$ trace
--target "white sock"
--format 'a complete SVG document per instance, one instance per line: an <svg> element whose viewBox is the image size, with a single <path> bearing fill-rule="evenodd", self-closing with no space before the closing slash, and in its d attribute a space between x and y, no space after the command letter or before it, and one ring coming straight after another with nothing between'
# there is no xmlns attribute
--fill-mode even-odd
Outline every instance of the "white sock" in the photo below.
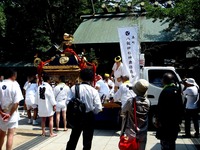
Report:
<svg viewBox="0 0 200 150"><path fill-rule="evenodd" d="M36 120L33 120L33 124L37 123Z"/></svg>

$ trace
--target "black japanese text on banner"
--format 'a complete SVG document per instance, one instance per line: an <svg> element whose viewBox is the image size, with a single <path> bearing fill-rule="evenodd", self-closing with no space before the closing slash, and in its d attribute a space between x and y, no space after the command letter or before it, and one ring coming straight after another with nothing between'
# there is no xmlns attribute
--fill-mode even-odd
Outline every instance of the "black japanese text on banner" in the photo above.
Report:
<svg viewBox="0 0 200 150"><path fill-rule="evenodd" d="M118 33L120 41L120 47L122 59L123 64L124 68L124 73L125 75L129 75L130 81L132 83L139 79L139 72L140 68L139 61L139 57L140 53L139 50L138 33L138 27L134 26L136 27L130 27L118 28Z"/></svg>

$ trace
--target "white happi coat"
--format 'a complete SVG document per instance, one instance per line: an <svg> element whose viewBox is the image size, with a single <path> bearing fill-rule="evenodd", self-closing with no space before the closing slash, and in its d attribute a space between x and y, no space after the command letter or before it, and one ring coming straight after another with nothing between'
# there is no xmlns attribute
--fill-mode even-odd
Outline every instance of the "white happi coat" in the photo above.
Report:
<svg viewBox="0 0 200 150"><path fill-rule="evenodd" d="M101 99L101 96L105 95L108 99L110 90L108 86L108 84L106 84L101 78L100 80L96 82L96 87L99 87L99 91L98 92L100 96Z"/></svg>
<svg viewBox="0 0 200 150"><path fill-rule="evenodd" d="M53 106L57 104L56 103L52 87L46 82L42 82L42 83L38 88L37 93L36 104L38 104L38 115L41 117L48 117L53 115L54 114L53 107Z"/></svg>
<svg viewBox="0 0 200 150"><path fill-rule="evenodd" d="M10 113L10 111L12 107L15 103L19 103L23 98L23 96L19 85L17 81L13 81L9 79L8 79L4 80L4 81L0 83L0 105L2 109L2 110L6 110L5 114L6 113ZM17 122L19 119L19 114L17 109L12 115L10 119L9 118L9 122ZM0 114L0 119L2 119L1 115Z"/></svg>
<svg viewBox="0 0 200 150"><path fill-rule="evenodd" d="M26 81L26 82L23 87L24 90L27 90L31 84L29 81Z"/></svg>
<svg viewBox="0 0 200 150"><path fill-rule="evenodd" d="M115 62L112 68L113 72L114 70L114 75L115 79L116 79L122 76L124 72L123 71L123 64L122 62L118 68L117 69L117 65Z"/></svg>
<svg viewBox="0 0 200 150"><path fill-rule="evenodd" d="M25 101L27 105L31 106L35 104L36 104L36 96L38 85L35 83L31 83L30 85L26 90L26 92Z"/></svg>
<svg viewBox="0 0 200 150"><path fill-rule="evenodd" d="M108 88L110 89L109 92L109 97L113 97L114 95L114 85L115 85L113 81L109 79L107 80L109 81L104 80L104 81L107 85L112 87L112 89Z"/></svg>
<svg viewBox="0 0 200 150"><path fill-rule="evenodd" d="M67 101L70 99L71 99L72 96L70 95L72 95L71 90L65 83L59 83L54 89L54 93L58 108L60 106L66 105Z"/></svg>
<svg viewBox="0 0 200 150"><path fill-rule="evenodd" d="M115 102L120 101L121 101L121 105L122 103L121 107L123 107L128 99L129 99L136 96L134 92L127 87L127 84L130 88L132 85L129 81L127 81L122 84L120 86L118 90L114 95L114 100Z"/></svg>

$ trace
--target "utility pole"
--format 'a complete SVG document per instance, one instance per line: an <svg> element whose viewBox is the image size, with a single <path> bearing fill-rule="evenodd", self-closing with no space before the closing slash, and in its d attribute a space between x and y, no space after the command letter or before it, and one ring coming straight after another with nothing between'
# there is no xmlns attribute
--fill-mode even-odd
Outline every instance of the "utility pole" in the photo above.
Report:
<svg viewBox="0 0 200 150"><path fill-rule="evenodd" d="M93 0L91 0L92 7L93 11L93 15L95 15L95 11L94 4Z"/></svg>

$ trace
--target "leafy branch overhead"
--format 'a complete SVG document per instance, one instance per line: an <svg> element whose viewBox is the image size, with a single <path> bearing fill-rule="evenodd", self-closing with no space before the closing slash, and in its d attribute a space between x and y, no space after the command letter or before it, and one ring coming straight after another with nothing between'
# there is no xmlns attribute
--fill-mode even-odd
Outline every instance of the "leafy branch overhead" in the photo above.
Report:
<svg viewBox="0 0 200 150"><path fill-rule="evenodd" d="M0 2L0 36L3 37L5 36L6 24L6 16L4 12L4 7Z"/></svg>
<svg viewBox="0 0 200 150"><path fill-rule="evenodd" d="M164 20L167 19L166 21L170 22L169 29L174 29L172 28L178 27L180 31L187 29L200 29L200 0L175 0L174 2L174 6L170 8L163 8L159 6L157 7L154 6L149 4L146 6L147 14L148 17L152 17L152 18Z"/></svg>
<svg viewBox="0 0 200 150"><path fill-rule="evenodd" d="M63 33L73 34L76 29L81 21L80 16L83 12L83 10L90 13L91 8L86 6L89 6L89 0L80 0L76 1L66 0L5 0L0 2L0 33L1 37L5 37L0 41L6 41L5 46L0 44L0 49L3 49L3 54L5 59L11 59L14 61L18 59L22 60L25 59L29 60L32 59L36 50L44 51L51 47L53 43L54 44L60 44L62 40ZM15 57L18 55L23 53L24 55L20 57Z"/></svg>

